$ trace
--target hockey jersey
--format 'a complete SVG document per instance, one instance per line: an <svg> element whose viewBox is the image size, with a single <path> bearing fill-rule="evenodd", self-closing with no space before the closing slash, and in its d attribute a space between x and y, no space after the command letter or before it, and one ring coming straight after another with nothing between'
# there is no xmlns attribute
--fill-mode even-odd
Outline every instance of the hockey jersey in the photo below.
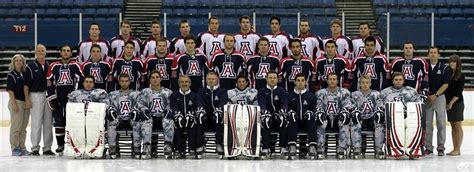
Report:
<svg viewBox="0 0 474 172"><path fill-rule="evenodd" d="M318 57L320 57L323 53L324 55L324 47L322 39L318 36L313 34L309 34L305 36L299 35L295 38L298 39L301 41L301 50L303 55L314 61Z"/></svg>
<svg viewBox="0 0 474 172"><path fill-rule="evenodd" d="M174 60L174 56L171 54L166 55L163 59L163 57L159 57L155 54L156 55L152 55L147 58L144 64L144 72L145 82L142 86L148 86L149 82L148 80L149 76L152 71L156 70L160 73L161 79L161 86L166 87L164 88L172 89L172 85L173 87L177 86L176 80L176 76L172 76L173 71L172 69L172 65ZM171 83L174 82L176 83Z"/></svg>
<svg viewBox="0 0 474 172"><path fill-rule="evenodd" d="M130 36L128 40L124 40L122 36L120 35L117 36L113 37L110 42L111 50L111 54L112 58L117 59L122 57L124 53L124 47L125 42L129 41L133 41L134 43L134 47L133 56L136 57L140 57L141 49L140 50L142 43L140 39L136 37Z"/></svg>
<svg viewBox="0 0 474 172"><path fill-rule="evenodd" d="M89 102L104 103L106 104L106 109L110 105L110 101L108 95L106 91L102 89L97 89L87 90L82 89L71 92L68 96L68 102L81 103L85 103L87 109L87 105Z"/></svg>
<svg viewBox="0 0 474 172"><path fill-rule="evenodd" d="M328 40L333 40L336 42L337 48L337 52L338 54L347 58L351 61L352 59L353 47L351 39L349 37L341 35L341 36L335 38L329 37L331 38L325 38L323 41L324 46Z"/></svg>
<svg viewBox="0 0 474 172"><path fill-rule="evenodd" d="M239 51L240 52L247 58L244 59L247 59L251 57L258 52L256 52L257 48L257 43L260 38L260 35L252 31L248 32L250 33L245 34L241 32L237 33L234 37L235 37L235 50Z"/></svg>
<svg viewBox="0 0 474 172"><path fill-rule="evenodd" d="M207 58L207 61L210 62L212 57L214 54L222 49L224 44L223 45L223 40L225 35L221 33L213 34L208 31L207 32L203 32L199 34L197 38L196 47L197 47L202 50Z"/></svg>
<svg viewBox="0 0 474 172"><path fill-rule="evenodd" d="M150 88L146 88L141 91L137 98L138 108L142 113L147 113L151 116L162 118L172 119L170 104L170 99L171 95L173 92L166 88L162 87L158 90L153 90Z"/></svg>
<svg viewBox="0 0 474 172"><path fill-rule="evenodd" d="M310 81L307 79L309 78L313 78L312 76L314 73L314 69L315 65L314 64L311 60L304 56L301 59L297 60L291 56L283 59L280 64L279 74L282 78L282 81L285 89L289 92L293 90L295 85L294 83L296 75L300 73L304 73L306 77L306 79L310 84L308 85L312 85L314 81Z"/></svg>
<svg viewBox="0 0 474 172"><path fill-rule="evenodd" d="M398 57L391 63L392 72L402 72L405 77L404 87L405 86L409 86L413 88L419 92L423 91L427 91L429 86L428 83L428 64L423 58L419 57L414 57L414 58L410 60L406 60L406 59L402 57Z"/></svg>
<svg viewBox="0 0 474 172"><path fill-rule="evenodd" d="M278 56L272 55L264 56L256 55L247 60L247 69L250 82L250 86L253 88L258 89L265 87L266 83L266 79L267 73L271 70L275 70L277 73L279 68L280 59Z"/></svg>
<svg viewBox="0 0 474 172"><path fill-rule="evenodd" d="M408 86L404 86L401 88L397 89L391 86L391 87L386 88L380 92L380 97L377 102L377 108L380 109L385 109L385 103L390 102L401 102L406 106L407 101L408 102L421 102L421 95L417 94L417 91L413 88Z"/></svg>
<svg viewBox="0 0 474 172"><path fill-rule="evenodd" d="M115 90L116 90L120 89L120 85L118 84L119 78L120 75L124 73L129 75L130 80L130 89L135 90L139 90L141 85L141 78L144 70L144 66L142 61L138 58L133 58L129 60L123 59L124 58L120 58L114 60L110 74L114 77L115 86Z"/></svg>
<svg viewBox="0 0 474 172"><path fill-rule="evenodd" d="M208 66L207 59L204 54L203 54L198 53L193 55L183 54L178 55L173 62L172 67L173 70L178 71L179 74L189 76L191 80L191 90L193 91L197 91L197 90L205 85L205 77L209 69Z"/></svg>
<svg viewBox="0 0 474 172"><path fill-rule="evenodd" d="M359 36L352 39L352 43L354 51L353 52L353 57L355 58L361 56L365 51L365 46L364 39L361 37ZM385 54L385 50L384 44L382 40L379 36L372 36L374 37L376 41L375 46L375 51L378 53L383 54L381 55Z"/></svg>
<svg viewBox="0 0 474 172"><path fill-rule="evenodd" d="M377 104L377 102L380 96L380 92L373 90L369 90L371 91L366 94L360 91L356 91L351 94L351 98L352 104L354 108L361 112L361 116L363 119L367 119L371 118L376 110Z"/></svg>
<svg viewBox="0 0 474 172"><path fill-rule="evenodd" d="M94 77L95 83L95 88L98 88L103 89L108 91L111 89L109 88L108 87L108 77L111 70L111 67L109 63L104 61L101 61L97 62L87 62L83 64L82 69L83 72L85 76L86 76L90 75ZM80 85L81 89L82 85Z"/></svg>
<svg viewBox="0 0 474 172"><path fill-rule="evenodd" d="M109 109L113 109L114 110L118 113L118 117L119 117L123 120L128 120L132 117L131 113L133 109L138 109L138 105L137 100L139 93L138 91L129 90L122 91L124 90L118 90L114 91L109 94L109 98L111 102Z"/></svg>
<svg viewBox="0 0 474 172"><path fill-rule="evenodd" d="M110 52L109 48L110 46L109 42L105 40L99 38L96 42L94 42L89 38L79 43L77 51L77 61L80 63L84 63L90 61L91 57L90 54L90 50L93 44L96 44L100 46L101 48L101 54L102 60L107 61L109 61L108 55L109 57Z"/></svg>
<svg viewBox="0 0 474 172"><path fill-rule="evenodd" d="M151 35L148 39L143 42L141 54L141 60L143 60L149 56L155 54L156 52L156 39L152 36ZM166 37L160 37L167 41L167 48L169 48L170 43Z"/></svg>
<svg viewBox="0 0 474 172"><path fill-rule="evenodd" d="M337 87L335 91L332 92L327 89L328 88L320 90L316 93L317 100L316 105L316 111L321 112L319 111L325 112L328 116L333 117L344 111L349 112L353 106L352 107L351 97L350 99L351 93L346 89Z"/></svg>
<svg viewBox="0 0 474 172"><path fill-rule="evenodd" d="M248 87L247 88L243 90L239 90L238 88L235 88L227 91L228 98L228 102L234 104L254 105L258 105L258 101L257 97L258 91L255 89Z"/></svg>
<svg viewBox="0 0 474 172"><path fill-rule="evenodd" d="M327 78L328 74L332 73L336 73L338 77L338 81L339 87L348 88L350 87L350 82L349 78L351 70L350 62L344 57L340 55L335 55L337 56L332 59L328 59L325 54L316 60L315 69L316 85L321 88L327 88Z"/></svg>
<svg viewBox="0 0 474 172"><path fill-rule="evenodd" d="M47 97L54 96L53 99L58 98L59 102L61 106L65 106L68 100L67 95L78 88L79 83L81 82L84 76L82 72L81 67L76 61L71 61L67 64L63 64L60 60L55 62L51 63L47 73Z"/></svg>
<svg viewBox="0 0 474 172"><path fill-rule="evenodd" d="M291 38L291 36L283 32L281 32L275 35L271 34L264 35L269 41L269 53L278 56L281 60L281 58L289 56L291 54L289 46L289 41Z"/></svg>
<svg viewBox="0 0 474 172"><path fill-rule="evenodd" d="M211 61L210 66L215 72L219 74L219 83L222 88L227 89L231 89L235 88L235 80L236 78L240 73L245 71L245 56L240 53L236 51L235 51L229 55L222 51L220 51L215 54L214 55Z"/></svg>
<svg viewBox="0 0 474 172"><path fill-rule="evenodd" d="M353 75L352 86L351 90L354 91L359 89L359 78L364 75L368 75L371 79L371 89L379 91L389 86L390 84L390 65L388 62L387 58L383 55L376 53L374 57L369 57L363 54L355 59L353 61L351 70Z"/></svg>

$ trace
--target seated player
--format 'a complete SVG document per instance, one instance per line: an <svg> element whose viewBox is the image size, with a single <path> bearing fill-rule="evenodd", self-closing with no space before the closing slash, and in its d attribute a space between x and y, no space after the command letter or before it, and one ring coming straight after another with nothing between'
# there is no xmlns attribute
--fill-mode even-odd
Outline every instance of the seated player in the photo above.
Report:
<svg viewBox="0 0 474 172"><path fill-rule="evenodd" d="M140 119L139 117L137 118L138 113L137 104L138 91L134 91L129 88L130 82L131 84L128 74L122 73L119 77L120 90L117 90L110 93L109 96L111 103L107 112L106 118L107 122L107 133L109 148L109 154L112 159L119 157L116 138L117 138L117 129L123 127L128 126L128 122L133 127L133 131L138 131L141 129L137 128L136 129L138 122L129 119ZM141 145L140 134L135 132L132 136L133 136L133 147L138 147Z"/></svg>
<svg viewBox="0 0 474 172"><path fill-rule="evenodd" d="M288 152L287 147L287 129L288 123L287 119L288 99L288 94L284 88L277 86L278 80L278 75L276 71L270 70L267 74L267 83L266 87L259 89L258 94L258 102L261 110L262 132L261 131L263 145L262 143L261 159L271 158L271 152L270 148L271 144L271 131L276 130L279 132L279 139L280 153L282 156L282 158L286 158Z"/></svg>
<svg viewBox="0 0 474 172"><path fill-rule="evenodd" d="M236 84L236 88L227 91L228 99L228 103L233 104L256 105L258 105L257 97L258 91L255 89L248 87L249 83L245 75L240 75L237 77Z"/></svg>
<svg viewBox="0 0 474 172"><path fill-rule="evenodd" d="M337 74L333 73L329 73L327 77L327 81L328 87L321 90L316 93L317 100L316 105L316 112L318 117L317 122L317 134L318 138L317 145L317 153L318 159L325 159L325 155L324 151L326 148L326 132L327 128L336 130L339 134L338 135L338 140L337 157L340 159L344 158L344 153L347 148L350 135L349 129L350 119L349 109L351 106L350 93L347 89L338 87Z"/></svg>

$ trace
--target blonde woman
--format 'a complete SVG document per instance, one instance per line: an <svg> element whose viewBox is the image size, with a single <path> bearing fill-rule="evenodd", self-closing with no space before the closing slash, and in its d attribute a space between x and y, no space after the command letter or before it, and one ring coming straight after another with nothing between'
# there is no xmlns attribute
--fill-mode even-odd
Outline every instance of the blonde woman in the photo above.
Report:
<svg viewBox="0 0 474 172"><path fill-rule="evenodd" d="M26 61L24 56L20 54L15 54L12 59L9 68L10 72L7 77L7 90L10 98L8 108L10 111L10 118L11 122L10 131L10 141L12 152L12 156L26 156L30 154L26 149L25 144L26 135L27 133L26 128L29 122L29 110L25 106L25 96L23 91L24 81L23 73L24 73L26 66Z"/></svg>

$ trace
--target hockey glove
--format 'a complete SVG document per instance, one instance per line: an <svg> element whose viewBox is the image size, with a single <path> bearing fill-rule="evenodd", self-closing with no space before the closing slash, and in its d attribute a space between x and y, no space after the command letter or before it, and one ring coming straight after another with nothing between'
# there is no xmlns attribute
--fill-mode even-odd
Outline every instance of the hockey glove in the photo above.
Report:
<svg viewBox="0 0 474 172"><path fill-rule="evenodd" d="M361 124L361 118L362 114L359 110L355 110L351 113L352 123L355 124Z"/></svg>
<svg viewBox="0 0 474 172"><path fill-rule="evenodd" d="M272 115L266 110L262 112L261 117L261 122L263 127L267 129L270 129L272 120Z"/></svg>
<svg viewBox="0 0 474 172"><path fill-rule="evenodd" d="M204 124L206 120L206 112L203 107L199 107L196 112L196 123L199 124Z"/></svg>
<svg viewBox="0 0 474 172"><path fill-rule="evenodd" d="M183 128L185 127L184 124L185 123L183 114L179 111L177 111L176 113L175 111L174 118L175 126L178 128Z"/></svg>
<svg viewBox="0 0 474 172"><path fill-rule="evenodd" d="M383 111L378 110L378 112L377 110L374 114L374 121L378 124L383 124L385 121L385 117Z"/></svg>
<svg viewBox="0 0 474 172"><path fill-rule="evenodd" d="M58 110L60 108L60 104L58 99L56 95L56 94L52 95L47 98L49 108L53 111Z"/></svg>
<svg viewBox="0 0 474 172"><path fill-rule="evenodd" d="M313 120L317 120L317 117L316 117L314 112L313 111L307 110L304 114L304 118L309 121Z"/></svg>
<svg viewBox="0 0 474 172"><path fill-rule="evenodd" d="M109 121L115 121L117 117L118 114L116 110L112 108L110 108L107 113L106 115L106 119Z"/></svg>
<svg viewBox="0 0 474 172"><path fill-rule="evenodd" d="M288 121L290 122L294 122L292 123L298 122L296 121L300 118L299 117L295 111L291 110L288 112Z"/></svg>
<svg viewBox="0 0 474 172"><path fill-rule="evenodd" d="M317 123L318 125L322 125L327 121L327 117L326 113L323 112L323 111L319 111L316 113L317 119Z"/></svg>
<svg viewBox="0 0 474 172"><path fill-rule="evenodd" d="M193 115L195 115L194 111L188 111L188 113L186 113L185 118L185 125L183 126L188 127L192 128L194 125L195 120L195 116Z"/></svg>
<svg viewBox="0 0 474 172"><path fill-rule="evenodd" d="M345 111L341 111L343 112L340 112L339 116L339 120L342 124L343 125L349 125L350 121L350 116L349 112Z"/></svg>
<svg viewBox="0 0 474 172"><path fill-rule="evenodd" d="M221 108L215 108L214 110L214 114L215 120L217 124L223 124L223 112Z"/></svg>

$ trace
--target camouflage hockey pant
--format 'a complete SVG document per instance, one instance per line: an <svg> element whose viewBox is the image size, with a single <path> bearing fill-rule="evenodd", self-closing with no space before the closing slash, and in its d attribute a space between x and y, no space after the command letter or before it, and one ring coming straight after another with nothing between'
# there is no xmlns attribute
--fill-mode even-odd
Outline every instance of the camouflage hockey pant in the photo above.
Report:
<svg viewBox="0 0 474 172"><path fill-rule="evenodd" d="M326 130L333 130L337 132L338 132L338 143L337 152L341 152L345 150L348 147L350 139L350 127L349 125L345 125L339 120L339 116L333 115L329 115L327 120L322 123L317 125L317 151L319 152L323 152L326 148Z"/></svg>
<svg viewBox="0 0 474 172"><path fill-rule="evenodd" d="M149 120L141 121L132 121L133 135L133 146L136 147L140 147L143 139L143 143L151 143L152 131L153 122L152 119L147 119Z"/></svg>
<svg viewBox="0 0 474 172"><path fill-rule="evenodd" d="M116 146L117 140L116 142L117 136L117 129L121 127L125 127L127 124L128 122L131 126L132 125L130 121L128 120L125 121L120 118L116 118L116 119L112 121L108 120L107 121L107 126L106 124L107 130L107 137L109 146Z"/></svg>
<svg viewBox="0 0 474 172"><path fill-rule="evenodd" d="M362 128L367 128L374 129L374 138L375 152L381 152L385 141L385 128L383 123L377 123L372 116L371 118L365 119L362 120L361 123L357 124L352 124L350 129L351 133L351 141L355 152L360 152L361 150L362 136L361 132Z"/></svg>

